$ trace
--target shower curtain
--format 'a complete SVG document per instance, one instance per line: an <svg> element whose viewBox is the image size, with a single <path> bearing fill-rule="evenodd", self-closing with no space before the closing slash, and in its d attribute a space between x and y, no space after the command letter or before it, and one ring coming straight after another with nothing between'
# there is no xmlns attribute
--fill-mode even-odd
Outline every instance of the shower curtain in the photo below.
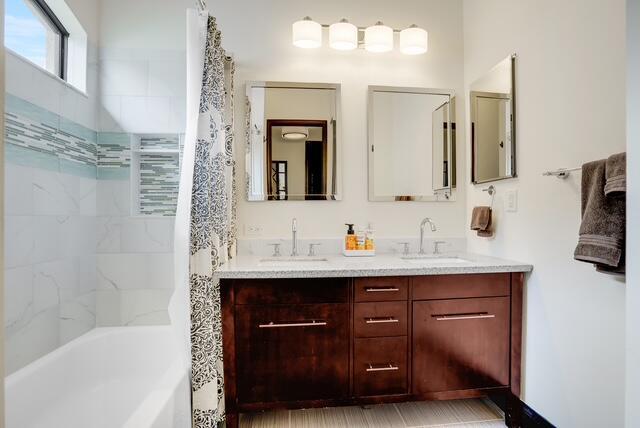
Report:
<svg viewBox="0 0 640 428"><path fill-rule="evenodd" d="M176 219L176 292L171 305L172 324L177 325L178 336L182 336L183 347L190 349L192 396L192 422L194 428L212 428L222 425L225 418L220 299L219 282L214 272L235 253L236 225L236 203L235 162L233 156L233 87L234 63L221 46L221 34L217 28L215 18L188 11L188 64L187 125L180 183L180 189ZM190 313L180 309L190 307ZM185 327L190 326L187 336Z"/></svg>

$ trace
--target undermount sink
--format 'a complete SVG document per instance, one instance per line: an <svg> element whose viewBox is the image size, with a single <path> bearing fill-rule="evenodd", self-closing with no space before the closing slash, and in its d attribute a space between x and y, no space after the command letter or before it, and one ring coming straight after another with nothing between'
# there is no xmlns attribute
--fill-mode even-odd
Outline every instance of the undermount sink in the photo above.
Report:
<svg viewBox="0 0 640 428"><path fill-rule="evenodd" d="M405 261L416 264L451 264L466 263L470 263L469 260L454 256L440 256L418 255L412 256L406 256L400 257Z"/></svg>
<svg viewBox="0 0 640 428"><path fill-rule="evenodd" d="M311 265L322 264L328 262L328 258L314 257L274 257L270 258L264 258L259 261L260 265L265 266L287 267L305 265Z"/></svg>

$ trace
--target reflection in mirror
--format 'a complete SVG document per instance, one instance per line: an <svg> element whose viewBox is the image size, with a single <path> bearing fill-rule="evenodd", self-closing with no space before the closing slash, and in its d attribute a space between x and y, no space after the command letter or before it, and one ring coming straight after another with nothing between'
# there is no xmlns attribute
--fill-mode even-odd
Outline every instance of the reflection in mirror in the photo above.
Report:
<svg viewBox="0 0 640 428"><path fill-rule="evenodd" d="M451 200L452 179L454 158L452 125L453 107L452 92L448 91L413 88L402 88L371 86L369 92L369 201L428 201Z"/></svg>
<svg viewBox="0 0 640 428"><path fill-rule="evenodd" d="M480 183L509 178L516 177L515 140L515 98L514 93L515 55L503 60L485 75L471 85L470 102L472 146L472 183Z"/></svg>
<svg viewBox="0 0 640 428"><path fill-rule="evenodd" d="M339 85L271 82L247 83L247 149L246 160L247 182L247 197L248 201L340 200L338 189L340 177L337 121L338 113Z"/></svg>

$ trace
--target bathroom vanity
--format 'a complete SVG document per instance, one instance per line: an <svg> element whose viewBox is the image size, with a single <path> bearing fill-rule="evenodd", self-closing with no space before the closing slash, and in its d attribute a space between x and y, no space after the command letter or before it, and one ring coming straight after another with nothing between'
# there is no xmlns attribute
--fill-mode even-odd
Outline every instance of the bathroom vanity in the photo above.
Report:
<svg viewBox="0 0 640 428"><path fill-rule="evenodd" d="M456 399L503 393L520 394L523 277L531 266L491 259L465 256L467 262L415 263L390 256L364 261L353 261L338 257L325 259L321 262L281 263L239 258L221 271L226 409L229 426L237 426L239 413L278 408L300 408L422 400Z"/></svg>

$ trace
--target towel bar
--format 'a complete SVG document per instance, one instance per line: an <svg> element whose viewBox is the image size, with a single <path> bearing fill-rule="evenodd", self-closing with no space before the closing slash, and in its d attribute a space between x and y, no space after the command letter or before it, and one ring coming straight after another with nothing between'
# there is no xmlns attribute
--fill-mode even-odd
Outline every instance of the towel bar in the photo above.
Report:
<svg viewBox="0 0 640 428"><path fill-rule="evenodd" d="M545 172L541 175L546 176L554 176L560 179L565 179L569 176L571 172L576 171L578 171L582 169L582 167L577 167L573 168L561 168L556 170L548 171Z"/></svg>

